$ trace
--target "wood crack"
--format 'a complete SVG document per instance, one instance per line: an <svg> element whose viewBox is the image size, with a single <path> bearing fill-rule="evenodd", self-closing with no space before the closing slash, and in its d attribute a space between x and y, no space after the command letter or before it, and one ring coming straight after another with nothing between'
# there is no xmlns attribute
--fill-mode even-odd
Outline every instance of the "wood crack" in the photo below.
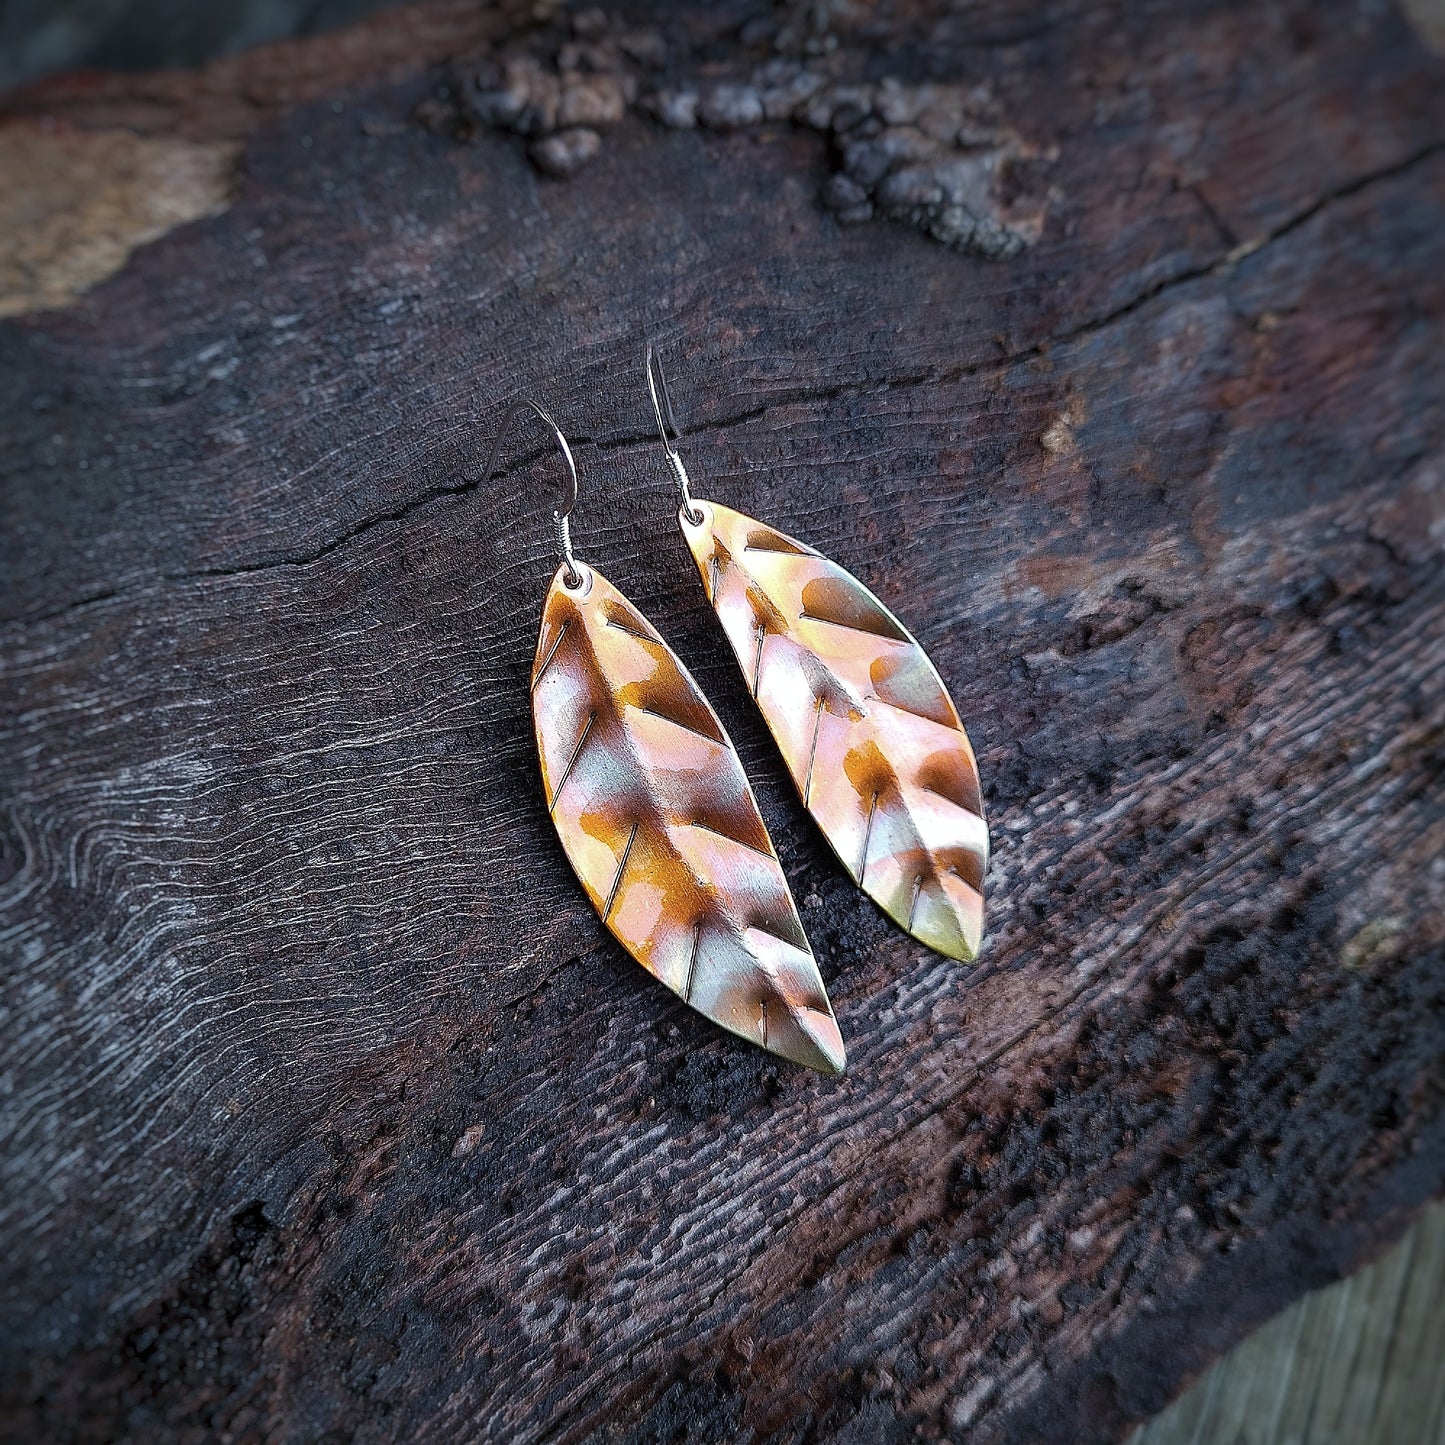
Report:
<svg viewBox="0 0 1445 1445"><path fill-rule="evenodd" d="M1399 176L1445 152L1444 137L1416 149L1406 157L1333 188L1260 237L1142 288L1134 297L1105 312L1055 332L1035 344L984 361L897 375L867 387L842 383L822 387L789 389L763 403L714 420L705 430L718 434L759 421L775 409L832 400L866 391L883 393L925 386L944 385L979 376L1000 374L1019 364L1041 359L1057 346L1101 332L1165 294L1227 270L1285 239L1333 205ZM268 570L309 567L379 527L406 519L437 501L469 495L478 489L481 479L462 477L435 485L395 507L373 514L320 546L295 555L265 555L254 562L153 574L148 580L176 584L244 576ZM128 596L138 588L109 587L58 607L12 618L5 626L29 627ZM656 434L644 431L607 437L571 436L575 448L589 443L602 452L656 446ZM493 484L514 477L547 455L548 447L539 447L494 472Z"/></svg>

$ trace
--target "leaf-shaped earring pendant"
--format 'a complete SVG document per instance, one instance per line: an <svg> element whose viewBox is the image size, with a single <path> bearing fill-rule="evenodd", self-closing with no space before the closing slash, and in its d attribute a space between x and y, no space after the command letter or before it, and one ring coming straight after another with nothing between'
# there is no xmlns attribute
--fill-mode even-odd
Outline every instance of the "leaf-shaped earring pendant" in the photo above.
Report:
<svg viewBox="0 0 1445 1445"><path fill-rule="evenodd" d="M842 1073L846 1062L843 1042L794 901L743 769L724 728L688 671L641 613L594 568L575 560L568 521L577 493L576 463L556 422L535 403L525 402L553 429L568 464L571 487L554 516L560 564L546 599L531 683L535 732L547 805L567 857L604 924L634 958L700 1014L775 1054L826 1073Z"/></svg>
<svg viewBox="0 0 1445 1445"><path fill-rule="evenodd" d="M681 492L680 525L743 675L783 755L801 798L855 882L905 931L944 955L970 963L977 956L983 936L983 888L989 848L977 763L956 709L928 655L893 613L852 574L803 543L735 510L690 496L688 477L674 442L678 432L659 363L660 401L650 347L646 368L659 430Z"/></svg>

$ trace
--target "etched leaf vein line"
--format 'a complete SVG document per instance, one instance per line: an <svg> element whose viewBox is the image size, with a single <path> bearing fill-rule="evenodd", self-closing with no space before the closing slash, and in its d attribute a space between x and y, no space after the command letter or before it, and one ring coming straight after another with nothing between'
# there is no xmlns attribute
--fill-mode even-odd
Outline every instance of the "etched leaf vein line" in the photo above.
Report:
<svg viewBox="0 0 1445 1445"><path fill-rule="evenodd" d="M878 702L890 708L907 716L913 717L932 724L956 735L958 730L948 723L942 722L938 719L912 709L905 707L898 703L881 697L876 693L869 693L864 700Z"/></svg>
<svg viewBox="0 0 1445 1445"><path fill-rule="evenodd" d="M570 618L563 624L553 645L542 664L533 678L532 687L534 691L553 662L571 624Z"/></svg>
<svg viewBox="0 0 1445 1445"><path fill-rule="evenodd" d="M602 917L605 922L610 918L610 914L618 896L622 880L632 848L640 827L640 823L634 822L627 842L624 848L611 888Z"/></svg>
<svg viewBox="0 0 1445 1445"><path fill-rule="evenodd" d="M803 804L805 808L809 807L818 740L825 699L819 694L816 700L815 720L810 747L808 767L803 795Z"/></svg>
<svg viewBox="0 0 1445 1445"><path fill-rule="evenodd" d="M711 735L689 725L667 714L648 707L638 707L636 711L645 715L657 718L716 745L717 739Z"/></svg>
<svg viewBox="0 0 1445 1445"><path fill-rule="evenodd" d="M768 936L796 951L800 951L795 940L783 936L774 929L768 927L765 923L754 922L749 925L751 930Z"/></svg>
<svg viewBox="0 0 1445 1445"><path fill-rule="evenodd" d="M774 855L766 850L757 847L709 825L701 821L693 820L687 825L696 829L707 832L763 857L771 860Z"/></svg>
<svg viewBox="0 0 1445 1445"><path fill-rule="evenodd" d="M658 641L647 634L612 617L608 617L605 623L607 627L625 634L650 645L658 645Z"/></svg>
<svg viewBox="0 0 1445 1445"><path fill-rule="evenodd" d="M907 646L917 646L905 638L893 636L886 633L881 633L838 619L820 616L803 610L798 613L799 620L808 620L857 632L881 642L890 642Z"/></svg>
<svg viewBox="0 0 1445 1445"><path fill-rule="evenodd" d="M693 942L683 997L685 1002L691 1003L692 994L700 946L700 941L702 929L702 920L698 920L694 928Z"/></svg>
<svg viewBox="0 0 1445 1445"><path fill-rule="evenodd" d="M594 710L589 715L578 741L554 790L549 811L554 812L563 789L575 766L596 720L598 714Z"/></svg>
<svg viewBox="0 0 1445 1445"><path fill-rule="evenodd" d="M862 885L867 864L871 834L879 793L875 790L871 796L869 811L862 847L857 877L859 885Z"/></svg>

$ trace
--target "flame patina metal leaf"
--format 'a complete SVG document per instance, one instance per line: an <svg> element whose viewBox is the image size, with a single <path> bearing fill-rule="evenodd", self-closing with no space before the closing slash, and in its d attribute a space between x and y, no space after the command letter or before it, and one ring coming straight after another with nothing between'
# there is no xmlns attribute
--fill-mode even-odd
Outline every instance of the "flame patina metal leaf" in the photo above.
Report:
<svg viewBox="0 0 1445 1445"><path fill-rule="evenodd" d="M954 705L926 653L892 613L857 578L804 544L716 502L694 501L696 522L683 511L679 519L708 593L760 709L784 755L800 797L857 883L907 932L944 954L966 962L976 958L983 932L983 882L989 847L976 760Z"/></svg>
<svg viewBox="0 0 1445 1445"><path fill-rule="evenodd" d="M783 1057L827 1073L842 1072L846 1060L842 1040L791 894L738 757L721 723L689 673L640 613L599 572L578 563L583 585L569 590L560 567L547 596L532 681L533 715L546 799L566 854L600 917L631 955L694 1008L723 1027Z"/></svg>

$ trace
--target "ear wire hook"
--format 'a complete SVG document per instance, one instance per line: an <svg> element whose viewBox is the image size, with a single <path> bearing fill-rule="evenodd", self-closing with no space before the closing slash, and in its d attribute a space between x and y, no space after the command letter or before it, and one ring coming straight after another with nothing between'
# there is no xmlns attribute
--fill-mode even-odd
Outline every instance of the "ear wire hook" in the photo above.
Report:
<svg viewBox="0 0 1445 1445"><path fill-rule="evenodd" d="M682 515L691 525L699 525L704 519L704 515L691 498L688 474L676 446L681 434L673 410L666 378L661 359L651 343L646 345L645 366L649 391L661 441L674 472L682 501Z"/></svg>
<svg viewBox="0 0 1445 1445"><path fill-rule="evenodd" d="M542 406L527 397L512 403L505 413L493 443L479 487L484 486L492 475L499 450L515 416L524 408L532 410L552 431L566 463L569 475L562 497L552 514L555 545L559 559L564 568L563 584L571 590L580 587L583 580L573 553L570 532L570 517L579 496L579 480L576 462L567 440L555 419Z"/></svg>

